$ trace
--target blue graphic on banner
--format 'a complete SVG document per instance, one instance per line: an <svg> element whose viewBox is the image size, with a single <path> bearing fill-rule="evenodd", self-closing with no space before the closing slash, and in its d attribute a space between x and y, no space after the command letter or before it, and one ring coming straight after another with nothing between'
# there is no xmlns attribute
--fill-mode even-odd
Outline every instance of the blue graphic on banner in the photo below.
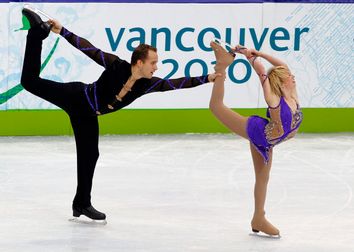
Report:
<svg viewBox="0 0 354 252"><path fill-rule="evenodd" d="M301 75L306 76L310 76L317 72L317 80L310 80L305 93L311 93L311 96L305 95L301 96L309 99L301 102L310 107L319 104L326 107L354 107L354 41L353 35L354 27L354 5L344 5L340 6L332 5L312 5L312 8L303 13L303 6L299 5L285 21L290 22L295 18L300 20L294 25L302 27L311 27L311 31L310 35L303 38L302 42L305 49L306 47L306 53L298 56L295 60L302 64ZM316 81L317 86L313 86L311 81ZM287 56L291 57L288 51Z"/></svg>
<svg viewBox="0 0 354 252"><path fill-rule="evenodd" d="M50 6L50 14L61 19L62 23L74 25L79 23L86 27L79 30L72 30L95 44L98 39L101 47L126 56L140 43L148 43L159 48L159 52L168 53L161 61L165 72L158 77L175 78L180 74L188 76L197 74L207 74L216 62L208 54L198 55L207 51L212 55L207 36L218 37L231 44L246 44L257 49L266 50L285 57L296 77L303 107L354 107L354 61L354 42L353 38L354 22L354 5L350 4L335 5L329 4L299 4L290 6L274 24L257 27L257 24L240 26L228 23L223 27L211 27L209 23L204 26L197 22L182 26L167 25L162 22L160 27L154 22L145 26L141 23L126 23L122 25L109 22L103 26L91 26L86 24L92 22L92 17L101 18L104 14L105 6L97 4L93 7L86 3L71 5ZM48 109L56 107L24 91L20 83L26 32L21 30L21 9L24 4L0 4L7 7L0 9L0 37L5 39L0 41L0 110L33 108L40 109ZM83 81L92 81L101 70L94 68L91 60L80 52L65 49L67 42L63 39L59 40L54 36L49 36L43 46L42 57L43 67L47 68L40 77L60 82L76 80ZM248 61L239 56L228 69L228 84L246 84L255 74ZM258 16L265 21L272 20L273 16L264 10L264 16ZM40 9L49 6L41 2L35 5ZM180 55L186 55L185 59L176 59ZM53 52L59 42L58 53ZM267 6L272 10L273 4ZM101 11L98 6L103 6ZM245 70L240 73L240 68Z"/></svg>

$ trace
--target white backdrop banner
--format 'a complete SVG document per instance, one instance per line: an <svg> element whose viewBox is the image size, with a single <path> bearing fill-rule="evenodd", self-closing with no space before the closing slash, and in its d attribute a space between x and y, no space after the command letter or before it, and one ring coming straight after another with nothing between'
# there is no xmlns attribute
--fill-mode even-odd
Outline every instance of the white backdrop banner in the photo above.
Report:
<svg viewBox="0 0 354 252"><path fill-rule="evenodd" d="M354 107L354 40L354 4L312 4L290 3L236 4L184 4L142 3L134 4L118 3L34 3L31 5L42 10L61 22L67 29L88 40L103 51L113 53L129 62L132 51L139 43L146 43L157 47L159 56L158 70L154 75L163 78L174 78L212 73L215 59L209 45L212 38L217 37L234 45L240 44L272 54L287 62L296 78L301 107ZM21 11L23 3L2 3L0 7L0 109L51 109L56 107L22 89L20 79L27 31L19 29L23 27ZM40 77L62 82L77 81L92 83L99 77L103 69L72 46L63 38L53 33L43 42L42 61L49 59L42 72ZM266 106L257 76L243 56L239 54L228 70L225 92L225 102L228 106L236 108L254 108ZM207 84L196 88L151 94L141 97L128 108L207 108L210 96L212 84ZM263 60L268 69L269 64Z"/></svg>

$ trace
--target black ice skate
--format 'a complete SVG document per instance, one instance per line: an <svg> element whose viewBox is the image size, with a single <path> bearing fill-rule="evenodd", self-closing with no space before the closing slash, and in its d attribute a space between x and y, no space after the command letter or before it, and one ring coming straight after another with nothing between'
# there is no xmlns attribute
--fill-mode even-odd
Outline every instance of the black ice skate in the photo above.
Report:
<svg viewBox="0 0 354 252"><path fill-rule="evenodd" d="M73 214L74 218L68 220L70 221L87 224L99 224L103 225L107 224L106 217L106 215L104 213L100 212L97 210L91 205L91 206L84 208L74 206L72 207L73 211ZM83 215L87 217L88 218L82 218L79 216Z"/></svg>
<svg viewBox="0 0 354 252"><path fill-rule="evenodd" d="M22 10L22 13L28 20L32 29L34 27L40 26L41 30L43 30L44 34L49 34L50 30L51 30L52 26L51 24L47 22L43 22L43 21L39 15L36 13L43 13L38 10L30 7L27 5L26 4ZM45 16L51 19L50 17L45 14Z"/></svg>

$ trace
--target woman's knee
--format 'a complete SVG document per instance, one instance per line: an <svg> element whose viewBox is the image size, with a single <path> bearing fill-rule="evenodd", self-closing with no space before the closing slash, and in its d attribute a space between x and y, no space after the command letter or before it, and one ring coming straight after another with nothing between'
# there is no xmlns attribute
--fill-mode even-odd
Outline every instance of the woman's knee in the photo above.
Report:
<svg viewBox="0 0 354 252"><path fill-rule="evenodd" d="M256 174L256 183L259 184L267 185L269 181L270 175L268 174L264 174L264 173L262 174Z"/></svg>

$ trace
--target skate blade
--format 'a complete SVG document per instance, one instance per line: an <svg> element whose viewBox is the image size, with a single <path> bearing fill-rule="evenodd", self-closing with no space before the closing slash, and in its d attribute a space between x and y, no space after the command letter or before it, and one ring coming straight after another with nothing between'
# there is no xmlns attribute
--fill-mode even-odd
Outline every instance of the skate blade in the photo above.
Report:
<svg viewBox="0 0 354 252"><path fill-rule="evenodd" d="M44 12L36 8L31 6L32 5L26 4L25 3L24 8L25 8L30 10L37 14L39 14L45 17L50 20L54 19L51 16Z"/></svg>
<svg viewBox="0 0 354 252"><path fill-rule="evenodd" d="M216 43L222 47L225 51L229 53L234 57L236 56L236 55L232 46L229 44L225 42L220 39L216 38L215 39L214 37L212 41Z"/></svg>
<svg viewBox="0 0 354 252"><path fill-rule="evenodd" d="M107 221L105 220L93 220L88 218L80 217L73 217L72 219L71 217L68 221L75 223L83 224L87 225L98 226L103 226L107 224Z"/></svg>
<svg viewBox="0 0 354 252"><path fill-rule="evenodd" d="M253 232L248 235L261 238L268 239L279 239L282 237L279 235L270 235L263 233L261 233Z"/></svg>

